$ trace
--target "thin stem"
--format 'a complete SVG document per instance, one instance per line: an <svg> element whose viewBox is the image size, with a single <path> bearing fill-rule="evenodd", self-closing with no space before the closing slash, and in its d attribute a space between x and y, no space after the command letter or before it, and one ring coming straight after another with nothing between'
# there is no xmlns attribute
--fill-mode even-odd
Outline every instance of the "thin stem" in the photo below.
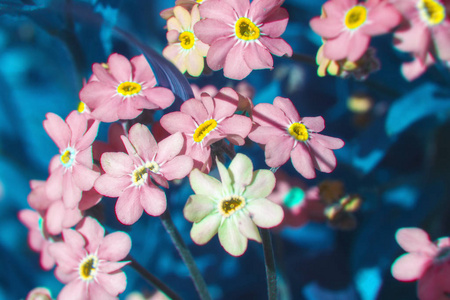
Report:
<svg viewBox="0 0 450 300"><path fill-rule="evenodd" d="M199 295L201 300L210 300L212 299L207 289L207 287L203 277L200 272L195 262L191 253L185 244L179 232L175 226L173 222L168 209L160 216L160 217L164 227L170 236L173 242L181 257L188 269L192 280Z"/></svg>
<svg viewBox="0 0 450 300"><path fill-rule="evenodd" d="M274 254L272 244L271 237L269 229L260 228L260 231L262 239L264 253L266 273L268 293L268 300L277 300L277 282L275 264Z"/></svg>
<svg viewBox="0 0 450 300"><path fill-rule="evenodd" d="M181 297L161 281L136 261L133 257L129 256L125 259L131 261L130 266L133 268L145 279L156 289L157 289L163 293L168 297L173 300L177 300L179 299L181 300Z"/></svg>

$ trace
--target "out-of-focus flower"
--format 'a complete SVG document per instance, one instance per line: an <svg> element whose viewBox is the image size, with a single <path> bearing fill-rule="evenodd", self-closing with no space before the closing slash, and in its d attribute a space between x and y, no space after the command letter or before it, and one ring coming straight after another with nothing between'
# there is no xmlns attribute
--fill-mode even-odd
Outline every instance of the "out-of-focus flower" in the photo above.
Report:
<svg viewBox="0 0 450 300"><path fill-rule="evenodd" d="M115 232L105 236L105 229L94 219L88 216L77 226L76 230L70 229L64 230L62 235L64 242L57 242L51 245L49 250L56 261L57 266L55 271L55 275L62 283L66 284L59 294L57 299L112 299L125 290L127 282L125 273L120 270L123 266L129 263L120 261L127 256L131 248L131 240L127 233L121 232Z"/></svg>
<svg viewBox="0 0 450 300"><path fill-rule="evenodd" d="M281 207L265 198L272 192L275 185L275 177L270 170L258 170L254 172L251 160L243 154L237 154L227 169L221 162L217 161L221 182L214 178L194 168L189 177L191 186L196 194L190 196L183 211L185 218L194 223L190 233L191 237L195 243L202 245L206 243L217 233L221 244L228 253L234 256L240 256L246 251L248 239L262 242L257 226L264 228L269 228L279 225L283 218L283 211Z"/></svg>
<svg viewBox="0 0 450 300"><path fill-rule="evenodd" d="M369 47L362 57L355 62L350 61L346 59L338 60L332 60L325 57L323 53L324 44L319 49L316 56L316 62L319 66L317 72L318 76L323 77L327 74L334 76L338 76L342 78L348 78L352 76L356 79L361 81L367 79L368 75L380 69L380 62L376 56L376 52L374 48Z"/></svg>
<svg viewBox="0 0 450 300"><path fill-rule="evenodd" d="M284 213L284 218L282 223L277 227L285 226L300 227L310 221L325 221L324 212L325 205L320 200L318 187L307 188L305 184L300 180L285 173L281 170L279 170L275 173L276 181L276 185L274 191L266 198L282 206Z"/></svg>
<svg viewBox="0 0 450 300"><path fill-rule="evenodd" d="M99 140L94 141L92 149L93 155L94 160L100 161L101 155L106 152L126 152L125 146L123 144L121 136L126 134L123 126L119 123L111 123L108 132L108 142L106 143L102 141L97 141Z"/></svg>
<svg viewBox="0 0 450 300"><path fill-rule="evenodd" d="M51 300L54 298L52 298L50 290L46 288L42 287L38 287L36 288L35 288L28 293L26 299L24 300Z"/></svg>
<svg viewBox="0 0 450 300"><path fill-rule="evenodd" d="M150 295L146 296L139 292L133 292L127 295L128 296L124 299L127 300L171 300L165 294L159 291L156 291L156 292Z"/></svg>
<svg viewBox="0 0 450 300"><path fill-rule="evenodd" d="M425 60L422 60L418 58L419 57L413 55L413 60L409 62L406 62L402 64L401 69L402 74L406 79L410 81L414 80L420 76L426 71L429 66L433 65L436 61L434 57L428 52L426 55Z"/></svg>
<svg viewBox="0 0 450 300"><path fill-rule="evenodd" d="M258 126L249 134L249 138L255 142L265 145L265 156L267 165L274 168L281 167L290 157L295 169L304 177L310 179L316 176L314 169L327 173L332 172L336 165L336 159L332 150L344 147L344 142L340 139L319 134L325 127L324 121L322 117L305 117L301 118L290 99L279 97L275 97L274 104L262 103L255 106L253 112L253 120Z"/></svg>
<svg viewBox="0 0 450 300"><path fill-rule="evenodd" d="M91 189L100 172L93 171L92 144L97 135L99 121L88 122L85 116L81 115L76 111L72 111L65 121L55 114L49 113L46 115L47 119L43 121L43 125L47 133L59 148L60 154L53 157L50 163L49 170L50 174L46 183L46 190L47 196L51 199L63 199L65 206L69 209L75 208L81 200L82 195L82 191L87 191Z"/></svg>
<svg viewBox="0 0 450 300"><path fill-rule="evenodd" d="M311 29L326 40L323 50L326 58L333 60L340 60L347 59L348 61L355 62L361 58L368 48L372 36L384 34L389 32L401 22L401 16L393 6L386 1L378 0L371 0L358 3L357 0L330 0L322 6L323 12L322 16L313 18L310 22Z"/></svg>
<svg viewBox="0 0 450 300"><path fill-rule="evenodd" d="M412 281L419 280L418 285L418 295L421 300L427 300L446 299L450 293L450 287L449 283L450 273L450 238L446 237L438 239L435 243L431 242L427 233L419 228L400 228L396 234L396 239L399 245L407 252L396 259L392 266L391 271L394 278L401 281Z"/></svg>
<svg viewBox="0 0 450 300"><path fill-rule="evenodd" d="M95 77L88 82L80 91L80 98L91 110L91 115L98 120L105 122L112 122L122 119L133 119L142 113L142 109L162 109L166 108L172 104L175 98L172 92L168 89L161 87L155 87L156 80L152 71L147 61L143 55L136 56L129 61L123 56L114 52L108 57L107 69L99 63L95 63L92 67Z"/></svg>
<svg viewBox="0 0 450 300"><path fill-rule="evenodd" d="M200 16L198 7L197 5L192 8L191 13L179 5L174 8L174 17L171 17L167 22L167 39L169 44L162 52L165 57L177 66L181 73L185 73L186 71L192 76L199 77L204 68L204 58L207 54L209 46L201 41L195 36L193 28L194 24L200 20Z"/></svg>
<svg viewBox="0 0 450 300"><path fill-rule="evenodd" d="M188 11L192 11L190 10L196 5L201 5L201 4L206 2L208 0L176 0L175 3L175 7L169 8L164 10L160 12L160 16L164 19L167 20L172 17L174 16L174 8L178 6L182 7Z"/></svg>
<svg viewBox="0 0 450 300"><path fill-rule="evenodd" d="M253 69L273 69L273 59L271 53L277 56L292 56L293 52L291 47L280 36L284 32L288 22L288 13L286 9L280 7L285 0L272 1L262 0L255 0L250 4L249 0L239 1L209 0L199 7L202 19L194 27L194 31L197 37L207 44L211 45L206 58L208 66L213 70L219 70L223 68L225 77L240 80L248 76Z"/></svg>
<svg viewBox="0 0 450 300"><path fill-rule="evenodd" d="M24 209L18 212L18 219L29 229L28 238L28 243L31 249L36 252L40 253L40 265L44 270L48 270L52 269L55 264L54 258L50 255L49 250L49 246L53 243L53 239L50 236L46 230L43 225L43 220L38 212L28 209Z"/></svg>
<svg viewBox="0 0 450 300"><path fill-rule="evenodd" d="M441 60L450 60L450 20L449 15L450 5L449 1L441 0L389 0L400 12L404 17L404 21L394 35L394 44L396 48L402 51L412 53L414 57L418 59L425 65L428 53Z"/></svg>
<svg viewBox="0 0 450 300"><path fill-rule="evenodd" d="M210 145L225 138L232 143L238 145L243 145L247 136L251 129L252 123L248 117L234 114L238 106L240 95L230 88L222 88L214 98L204 93L201 97L201 100L194 99L190 99L182 104L179 112L174 112L164 115L160 120L162 127L170 133L182 132L186 139L186 154L190 156L194 159L194 167L208 172L212 164L211 151Z"/></svg>
<svg viewBox="0 0 450 300"><path fill-rule="evenodd" d="M149 179L151 178L158 184L168 188L168 180L180 179L185 177L192 170L193 164L192 159L185 155L179 155L183 147L184 141L183 136L179 133L170 136L157 144L147 127L141 124L136 124L129 130L129 137L121 136L128 155L122 152L116 153L109 152L102 154L101 163L103 169L106 173L100 176L95 183L95 189L103 195L110 197L118 197L115 210L118 220L124 224L131 225L139 219L144 209L149 215L160 216L166 209L166 194Z"/></svg>

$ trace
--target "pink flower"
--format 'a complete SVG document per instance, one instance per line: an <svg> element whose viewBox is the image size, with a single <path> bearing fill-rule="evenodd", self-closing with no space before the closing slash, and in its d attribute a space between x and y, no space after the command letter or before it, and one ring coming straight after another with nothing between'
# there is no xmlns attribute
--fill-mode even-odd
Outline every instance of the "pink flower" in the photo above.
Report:
<svg viewBox="0 0 450 300"><path fill-rule="evenodd" d="M195 36L193 28L195 23L197 23L200 19L198 5L195 5L192 9L191 13L187 10L180 6L176 6L173 10L175 16L170 18L167 22L167 29L168 27L167 38L169 44L163 51L163 55L169 60L177 66L181 73L185 73L186 71L192 76L196 77L200 76L204 68L204 58L207 54L209 46L201 41Z"/></svg>
<svg viewBox="0 0 450 300"><path fill-rule="evenodd" d="M102 141L94 141L93 146L93 156L94 160L100 161L101 155L106 152L125 152L126 150L121 139L121 135L125 135L125 131L123 126L119 123L111 123L108 132L108 142L106 143Z"/></svg>
<svg viewBox="0 0 450 300"><path fill-rule="evenodd" d="M142 109L162 109L166 108L172 104L174 100L174 94L169 90L162 87L155 87L156 80L152 71L148 63L143 55L137 56L128 61L124 56L114 53L109 56L107 65L108 69L100 64L95 63L92 68L95 76L82 88L79 95L81 100L92 110L91 115L97 119L104 122L112 122L122 119L133 119L142 113Z"/></svg>
<svg viewBox="0 0 450 300"><path fill-rule="evenodd" d="M211 152L211 144L220 140L227 138L232 144L243 145L244 141L251 129L251 120L247 117L234 114L237 108L240 96L232 88L222 88L214 98L206 94L202 94L201 99L203 100L190 99L182 104L179 112L174 112L164 115L160 121L163 128L173 134L179 132L183 133L186 139L186 154L190 156L194 159L194 168L197 168L209 171L212 163ZM211 0L207 3L213 2Z"/></svg>
<svg viewBox="0 0 450 300"><path fill-rule="evenodd" d="M282 222L278 227L279 228L286 226L299 227L304 225L311 220L316 221L325 221L324 212L325 206L321 201L318 187L307 188L298 178L292 177L280 170L275 173L276 181L276 185L274 191L266 198L282 207L284 211L284 218Z"/></svg>
<svg viewBox="0 0 450 300"><path fill-rule="evenodd" d="M280 7L285 0L255 0L250 4L249 0L236 1L216 0L209 0L200 6L200 14L203 19L194 26L194 31L197 37L204 42L211 45L206 58L208 66L213 70L224 69L224 75L229 78L239 80L248 76L253 69L273 69L273 60L271 53L277 56L291 56L293 53L292 49L280 36L284 32L288 22L288 13L286 9Z"/></svg>
<svg viewBox="0 0 450 300"><path fill-rule="evenodd" d="M70 209L75 208L81 200L82 192L92 189L94 182L100 173L93 170L92 148L91 145L96 137L99 125L98 121L88 123L87 119L76 111L74 111L67 117L65 122L58 116L52 113L46 114L47 118L43 123L45 130L59 148L60 154L53 157L50 163L49 170L50 175L46 183L46 190L47 196L51 199L58 199L62 198L66 207Z"/></svg>
<svg viewBox="0 0 450 300"><path fill-rule="evenodd" d="M49 250L49 246L52 244L53 240L45 229L43 225L43 220L38 212L28 209L24 209L18 212L18 219L29 229L28 238L28 243L31 249L36 252L40 252L40 265L44 270L48 270L52 269L55 264L54 258L50 255Z"/></svg>
<svg viewBox="0 0 450 300"><path fill-rule="evenodd" d="M307 117L301 118L290 99L280 97L276 97L273 105L267 103L263 103L256 105L253 111L253 120L258 126L249 134L249 138L255 142L265 145L265 156L267 165L274 168L281 167L290 157L295 169L304 177L310 179L315 177L314 167L322 172L329 173L333 171L336 165L336 159L332 150L342 148L345 143L340 139L319 134L325 127L324 121L322 117Z"/></svg>
<svg viewBox="0 0 450 300"><path fill-rule="evenodd" d="M63 238L64 242L57 242L50 246L50 251L56 261L57 266L55 270L55 275L62 283L66 284L59 294L57 299L61 300L80 299L112 299L125 290L126 286L126 276L120 269L130 262L121 262L129 253L131 246L131 240L127 233L121 232L115 232L105 236L105 229L94 219L88 216L77 226L76 230L69 229L63 230Z"/></svg>
<svg viewBox="0 0 450 300"><path fill-rule="evenodd" d="M100 176L95 183L95 189L100 193L109 197L118 197L115 209L118 220L124 224L131 225L139 219L144 210L150 215L159 217L166 209L166 194L149 179L151 178L159 185L168 188L168 180L180 179L186 176L192 169L193 163L191 158L185 155L179 155L183 147L184 141L183 136L179 133L168 137L157 144L147 127L141 124L135 124L130 130L128 138L121 136L128 153L104 153L101 158L101 166L106 173Z"/></svg>
<svg viewBox="0 0 450 300"><path fill-rule="evenodd" d="M324 56L329 59L336 60L347 59L354 62L361 58L369 46L371 36L384 34L389 32L401 22L401 16L394 7L384 0L370 0L358 3L357 0L330 0L323 5L323 15L312 19L310 22L311 29L327 40L324 46Z"/></svg>
<svg viewBox="0 0 450 300"><path fill-rule="evenodd" d="M435 243L431 242L427 233L419 228L400 228L396 234L396 239L399 244L405 251L409 252L402 255L393 263L391 270L393 277L401 281L412 281L419 280L418 287L418 295L421 300L446 299L445 294L450 293L450 287L448 279L450 275L450 238L447 237L438 239Z"/></svg>

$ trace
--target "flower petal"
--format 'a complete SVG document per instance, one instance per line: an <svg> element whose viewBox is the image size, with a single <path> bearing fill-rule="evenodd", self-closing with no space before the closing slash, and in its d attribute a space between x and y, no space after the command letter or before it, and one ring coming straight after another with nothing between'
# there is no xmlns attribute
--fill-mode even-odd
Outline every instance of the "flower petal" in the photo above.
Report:
<svg viewBox="0 0 450 300"><path fill-rule="evenodd" d="M199 169L195 169L191 171L189 176L190 184L196 195L197 194L206 195L217 199L221 197L222 191L222 183L213 177L210 176L203 173Z"/></svg>
<svg viewBox="0 0 450 300"><path fill-rule="evenodd" d="M308 179L315 178L316 174L315 175L314 165L308 148L302 141L291 151L291 160L294 167L302 176Z"/></svg>
<svg viewBox="0 0 450 300"><path fill-rule="evenodd" d="M274 188L276 182L274 174L269 170L258 170L253 173L253 179L251 183L245 188L243 195L246 198L253 198L251 199L260 198L264 198L270 195Z"/></svg>
<svg viewBox="0 0 450 300"><path fill-rule="evenodd" d="M197 223L204 219L208 215L215 209L217 208L215 203L211 197L204 195L191 195L188 199L185 206L183 210L183 214L188 221Z"/></svg>
<svg viewBox="0 0 450 300"><path fill-rule="evenodd" d="M102 240L98 250L98 254L100 258L111 262L115 262L123 259L127 256L130 251L131 247L131 240L129 235L124 232L119 231L106 235Z"/></svg>
<svg viewBox="0 0 450 300"><path fill-rule="evenodd" d="M419 279L422 275L425 270L428 266L430 264L431 260L429 256L413 253L408 253L403 255L396 259L391 268L391 272L394 278L401 281L413 281Z"/></svg>
<svg viewBox="0 0 450 300"><path fill-rule="evenodd" d="M131 225L135 223L141 216L143 212L142 204L141 206L140 201L140 197L139 193L136 188L132 187L133 188L126 189L122 195L118 199L116 203L115 210L118 220L122 223L126 225Z"/></svg>
<svg viewBox="0 0 450 300"><path fill-rule="evenodd" d="M271 228L276 226L280 224L283 219L284 215L283 210L281 206L271 201L264 198L260 198L258 199L254 199L248 202L245 208L246 208L250 215L250 217L257 226L264 228Z"/></svg>
<svg viewBox="0 0 450 300"><path fill-rule="evenodd" d="M419 252L433 256L437 253L437 249L436 245L431 242L427 233L423 230L419 228L415 228L411 227L412 228L402 228L397 231L395 237L398 243L405 251L410 252Z"/></svg>
<svg viewBox="0 0 450 300"><path fill-rule="evenodd" d="M150 185L143 185L140 190L140 202L146 213L152 216L160 216L166 210L167 204L165 192L159 188L152 184Z"/></svg>
<svg viewBox="0 0 450 300"><path fill-rule="evenodd" d="M239 231L247 238L261 243L262 242L260 234L258 229L254 222L252 221L250 217L245 214L241 214L237 220Z"/></svg>
<svg viewBox="0 0 450 300"><path fill-rule="evenodd" d="M223 221L222 225L218 228L218 234L220 243L225 250L230 254L234 256L240 256L246 251L247 247L248 239L240 232L238 227L234 218L228 218Z"/></svg>
<svg viewBox="0 0 450 300"><path fill-rule="evenodd" d="M218 231L219 226L222 219L222 215L218 213L214 213L206 216L198 223L194 223L192 228L190 232L190 236L195 243L199 245L203 245L207 243Z"/></svg>

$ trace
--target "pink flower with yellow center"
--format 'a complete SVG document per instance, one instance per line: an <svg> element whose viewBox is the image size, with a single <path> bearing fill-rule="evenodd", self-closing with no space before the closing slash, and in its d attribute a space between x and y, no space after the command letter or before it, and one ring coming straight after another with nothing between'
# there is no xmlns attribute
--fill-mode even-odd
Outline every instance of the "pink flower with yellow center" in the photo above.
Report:
<svg viewBox="0 0 450 300"><path fill-rule="evenodd" d="M109 56L108 61L106 65L95 63L92 67L94 74L87 84L81 90L79 96L91 111L91 115L102 122L112 122L122 119L133 119L142 113L142 109L162 109L166 108L172 104L174 100L174 95L170 90L162 87L155 87L156 83L155 77L147 61L143 55L136 56L130 60L119 54L115 53Z"/></svg>
<svg viewBox="0 0 450 300"><path fill-rule="evenodd" d="M295 169L304 177L310 179L315 177L315 168L322 172L329 173L333 171L336 165L336 159L332 149L338 149L343 147L344 143L341 139L326 136L319 134L325 127L324 121L322 117L305 117L301 118L290 99L279 97L275 97L274 104L262 103L255 106L253 112L253 120L258 126L249 134L249 138L255 142L265 145L265 156L267 165L274 168L281 167L290 157Z"/></svg>
<svg viewBox="0 0 450 300"><path fill-rule="evenodd" d="M280 7L285 0L255 0L250 4L249 0L234 1L218 0L209 0L199 8L202 19L194 27L194 32L200 40L211 46L206 57L208 66L213 70L219 70L223 68L225 77L240 80L248 76L253 69L273 69L273 59L271 54L278 56L291 56L293 52L291 47L280 36L284 32L288 22L288 13L286 9Z"/></svg>
<svg viewBox="0 0 450 300"><path fill-rule="evenodd" d="M56 242L50 246L50 252L55 259L57 266L55 271L55 275L62 283L66 284L59 294L57 299L114 299L117 295L125 290L127 282L125 273L119 270L124 266L130 262L119 261L127 257L131 247L131 240L127 233L121 232L115 232L105 236L105 231L98 221L90 217L86 217L77 227L76 230L70 229L64 230L62 235L64 242Z"/></svg>
<svg viewBox="0 0 450 300"><path fill-rule="evenodd" d="M167 22L167 39L169 44L163 51L163 55L169 60L177 66L181 73L185 73L186 71L192 76L198 77L204 69L204 58L207 54L209 47L210 46L197 39L194 33L193 27L200 19L198 4L192 8L191 13L179 5L174 8L174 17L171 17Z"/></svg>
<svg viewBox="0 0 450 300"><path fill-rule="evenodd" d="M427 233L423 230L419 228L400 228L396 234L396 239L398 243L404 250L408 252L398 257L392 265L391 270L393 277L400 281L406 281L406 282L418 280L418 295L419 299L423 300L446 299L450 293L449 277L450 275L450 237L439 238L436 242L431 242Z"/></svg>
<svg viewBox="0 0 450 300"><path fill-rule="evenodd" d="M52 113L46 114L47 118L43 123L45 130L59 148L60 154L53 157L50 163L49 170L50 174L46 183L46 193L49 198L55 200L63 199L66 208L71 209L76 207L82 198L82 192L92 189L95 180L101 174L93 169L92 144L97 135L99 121L88 122L85 116L74 111L64 120Z"/></svg>
<svg viewBox="0 0 450 300"><path fill-rule="evenodd" d="M172 135L157 143L147 127L141 124L136 124L130 129L128 137L122 136L123 142L127 150L128 154L121 152L116 153L108 152L103 154L101 158L101 164L105 173L98 178L95 183L95 189L103 195L110 197L118 197L115 209L118 220L124 224L130 225L135 223L141 216L144 210L148 215L159 216L165 211L167 205L165 192L158 187L155 183L164 187L168 188L168 180L181 179L189 174L193 166L192 159L186 155L179 155L183 147L184 139L180 133Z"/></svg>
<svg viewBox="0 0 450 300"><path fill-rule="evenodd" d="M323 15L312 19L310 22L311 29L327 40L323 49L325 57L332 60L348 59L350 61L354 62L360 59L366 51L369 45L371 36L384 34L389 32L400 23L401 16L393 6L386 1L380 0L370 0L358 3L357 0L330 0L323 5Z"/></svg>
<svg viewBox="0 0 450 300"><path fill-rule="evenodd" d="M203 92L200 100L192 98L182 104L179 112L174 112L164 115L160 121L162 127L170 133L175 133L180 132L185 136L186 154L190 156L194 159L194 167L208 172L212 164L211 151L211 144L226 138L232 143L238 145L243 145L247 136L251 129L252 123L248 117L234 114L238 106L240 95L230 88L222 88L214 98Z"/></svg>

